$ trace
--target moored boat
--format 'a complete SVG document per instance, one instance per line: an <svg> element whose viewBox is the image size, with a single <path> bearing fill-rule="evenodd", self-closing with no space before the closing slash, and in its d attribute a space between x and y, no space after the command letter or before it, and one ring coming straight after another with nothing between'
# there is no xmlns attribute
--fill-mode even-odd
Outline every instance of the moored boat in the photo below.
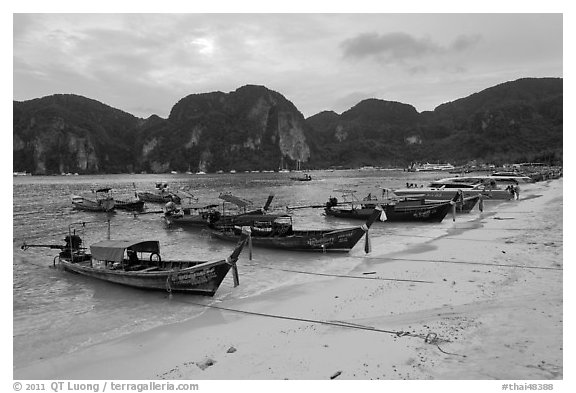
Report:
<svg viewBox="0 0 576 393"><path fill-rule="evenodd" d="M218 209L218 204L208 204L190 203L185 206L179 207L172 202L168 202L164 209L164 218L167 224L188 227L202 227L224 223L233 218L244 215L261 215L267 212L274 197L274 194L270 194L266 202L262 208L257 209L250 211L246 211L246 207L252 203L228 193L220 193L219 198L223 200L222 209L222 213ZM235 212L226 212L225 203L231 203L244 210L242 213Z"/></svg>
<svg viewBox="0 0 576 393"><path fill-rule="evenodd" d="M96 212L108 212L113 211L115 207L115 203L114 199L110 194L110 188L100 188L102 189L93 190L94 195L93 199L88 197L79 195L72 195L72 203L74 208L80 210Z"/></svg>
<svg viewBox="0 0 576 393"><path fill-rule="evenodd" d="M311 181L312 179L312 177L308 174L306 173L302 175L304 176L294 177L290 177L291 180L298 181Z"/></svg>
<svg viewBox="0 0 576 393"><path fill-rule="evenodd" d="M135 191L133 198L119 199L118 197L114 197L114 201L115 209L119 209L123 210L139 212L144 209L144 201L140 200L140 199ZM112 196L112 188L100 189L107 191L108 195Z"/></svg>
<svg viewBox="0 0 576 393"><path fill-rule="evenodd" d="M131 211L143 211L145 202L139 199L127 200L115 199L115 208L118 209L126 210Z"/></svg>
<svg viewBox="0 0 576 393"><path fill-rule="evenodd" d="M381 208L377 207L362 226L340 229L322 229L302 230L293 228L292 217L286 214L248 215L241 215L236 222L231 222L227 225L221 225L212 230L212 235L219 239L229 241L237 241L241 234L241 226L249 226L251 230L250 244L260 247L300 251L320 251L347 252L351 250L365 234L367 240L369 227L382 215ZM369 253L368 240L364 250Z"/></svg>
<svg viewBox="0 0 576 393"><path fill-rule="evenodd" d="M178 207L172 202L168 202L164 208L164 219L169 226L176 225L176 226L193 227L204 227L209 225L210 223L215 222L220 218L220 213L217 209L219 205L215 204L200 204L188 205L185 207Z"/></svg>
<svg viewBox="0 0 576 393"><path fill-rule="evenodd" d="M515 182L518 183L531 183L535 181L529 176L516 172L495 172L491 174L490 173L489 177L497 180L498 181L503 181L511 183Z"/></svg>
<svg viewBox="0 0 576 393"><path fill-rule="evenodd" d="M166 203L171 201L177 203L181 202L180 201L179 197L171 192L167 183L160 182L155 184L155 189L152 191L136 191L137 198L145 202L158 203Z"/></svg>
<svg viewBox="0 0 576 393"><path fill-rule="evenodd" d="M72 233L65 237L65 246L53 245L33 245L23 244L22 249L33 247L45 247L62 250L54 259L54 264L66 271L77 273L89 277L113 283L144 289L159 290L209 296L213 296L231 268L233 269L235 287L239 284L236 263L249 235L242 235L232 254L227 258L210 261L178 260L163 260L160 256L159 241L106 240L98 242L92 245L88 254L82 246L82 238Z"/></svg>
<svg viewBox="0 0 576 393"><path fill-rule="evenodd" d="M471 183L465 183L449 180L451 181L436 181L431 183L426 187L412 187L395 189L394 194L401 196L422 196L427 200L451 200L455 194L460 189L464 198L467 198L481 194L484 200L509 200L514 198L513 193L508 189L502 188L495 184Z"/></svg>
<svg viewBox="0 0 576 393"><path fill-rule="evenodd" d="M326 203L325 212L326 215L340 218L361 219L367 219L373 213L376 206L380 206L383 210L385 219L383 221L392 222L407 221L430 222L441 222L448 213L461 197L461 193L456 193L450 201L440 202L436 201L432 202L426 202L424 198L418 197L414 198L406 197L398 197L388 190L382 191L386 198L380 201L372 198L366 198L361 202L355 197L353 191L342 195L347 200L343 203L339 203L336 198L332 198Z"/></svg>

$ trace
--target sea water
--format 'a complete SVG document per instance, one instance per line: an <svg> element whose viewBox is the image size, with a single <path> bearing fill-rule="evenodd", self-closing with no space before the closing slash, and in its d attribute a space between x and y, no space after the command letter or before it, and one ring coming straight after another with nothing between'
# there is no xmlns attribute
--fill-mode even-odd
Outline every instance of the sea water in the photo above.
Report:
<svg viewBox="0 0 576 393"><path fill-rule="evenodd" d="M349 274L361 264L377 263L364 259L364 238L348 253L343 254L296 252L253 249L253 260L248 260L248 252L244 251L239 260L240 286L235 288L230 274L213 298L140 290L100 281L56 269L52 264L59 250L41 248L19 249L23 242L31 244L62 244L73 223L85 222L85 226L74 224L86 247L107 237L109 219L111 239L132 240L159 240L162 259L212 260L228 256L235 245L209 237L206 230L168 227L159 213L162 204L146 204L147 214L135 214L121 210L111 214L73 210L70 195L91 195L91 188L112 187L115 197L126 199L133 197L136 190L152 190L156 182L166 182L173 189L190 186L189 191L201 202L218 202L220 192L228 192L253 202L255 208L263 206L269 194L275 194L271 207L272 212L286 212L286 206L322 205L332 196L340 198L342 189L353 190L360 199L370 193L379 197L383 188L401 188L408 183L425 184L434 179L445 176L441 173L417 173L377 170L347 170L343 171L311 171L312 182L292 181L289 173L248 173L193 175L182 174L158 175L147 174L13 177L13 365L15 369L45 359L72 352L80 348L158 326L194 318L206 309L185 301L192 298L194 303L225 305L228 299L258 299L262 294L292 285L330 279L326 277L284 271L288 270L333 274ZM399 252L446 234L453 224L450 214L442 223L375 223L370 230L372 256ZM361 225L362 222L325 217L321 208L292 209L294 227L298 229L342 228ZM470 215L458 215L458 222L475 220L478 214L477 207Z"/></svg>

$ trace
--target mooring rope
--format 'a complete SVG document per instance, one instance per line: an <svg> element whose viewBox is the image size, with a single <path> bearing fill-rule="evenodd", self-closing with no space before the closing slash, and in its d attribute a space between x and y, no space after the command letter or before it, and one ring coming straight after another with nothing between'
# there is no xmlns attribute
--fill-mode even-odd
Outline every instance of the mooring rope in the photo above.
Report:
<svg viewBox="0 0 576 393"><path fill-rule="evenodd" d="M424 235L402 234L391 233L383 235L387 237L389 236L404 237L416 238L437 239L448 239L458 241L466 241L485 242L494 243L494 240L490 239L480 239L462 238L458 238L447 236L428 236ZM527 242L514 242L520 244L531 244L533 243ZM560 240L554 240L554 242L563 243L563 240L559 239ZM476 229L474 228L453 228L456 229ZM541 231L544 229L536 229ZM517 230L523 230L522 228ZM507 230L509 229L504 229Z"/></svg>
<svg viewBox="0 0 576 393"><path fill-rule="evenodd" d="M402 279L387 278L379 277L356 276L350 275L342 275L325 273L305 271L298 270L284 269L265 266L254 264L243 265L245 266L255 267L281 271L312 275L334 277L342 278L361 279L372 280L395 281L405 282L426 283L434 283L433 281Z"/></svg>
<svg viewBox="0 0 576 393"><path fill-rule="evenodd" d="M446 260L424 259L403 258L385 257L354 256L350 257L355 258L378 260L386 261L384 260L397 261L419 262L438 263L444 263L463 264L478 265L500 267L520 268L529 269L549 270L558 271L563 271L563 268L549 267L533 266L527 265L505 264L486 263L478 262L462 261Z"/></svg>
<svg viewBox="0 0 576 393"><path fill-rule="evenodd" d="M434 345L442 352L449 355L466 356L462 355L454 354L444 351L439 347L438 342L444 342L448 343L452 341L439 338L437 334L432 332L425 334L412 333L407 331L398 330L398 331L384 329L358 324L339 321L319 320L281 315L264 313L231 308L214 305L204 304L186 301L184 303L197 306L248 315L264 317L276 319L295 321L338 327L389 334L398 337L410 337L423 339L425 343Z"/></svg>

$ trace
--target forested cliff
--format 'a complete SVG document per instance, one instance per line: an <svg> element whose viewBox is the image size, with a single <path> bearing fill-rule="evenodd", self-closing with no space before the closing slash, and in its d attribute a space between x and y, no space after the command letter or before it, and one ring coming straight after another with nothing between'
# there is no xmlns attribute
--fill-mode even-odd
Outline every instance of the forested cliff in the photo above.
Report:
<svg viewBox="0 0 576 393"><path fill-rule="evenodd" d="M193 94L183 98L173 106L167 120L154 115L144 120L91 99L74 95L55 95L22 102L14 102L13 153L13 170L42 174L67 172L96 173L193 171L242 170L276 170L282 166L294 169L299 161L304 168L325 168L333 166L354 167L365 165L404 166L413 161L449 161L456 164L476 160L486 162L543 161L562 162L563 102L563 80L558 78L528 78L498 85L458 100L440 105L433 111L419 113L412 105L376 99L366 99L343 113L322 112L306 119L293 104L279 93L262 86L248 85L229 93L218 92Z"/></svg>

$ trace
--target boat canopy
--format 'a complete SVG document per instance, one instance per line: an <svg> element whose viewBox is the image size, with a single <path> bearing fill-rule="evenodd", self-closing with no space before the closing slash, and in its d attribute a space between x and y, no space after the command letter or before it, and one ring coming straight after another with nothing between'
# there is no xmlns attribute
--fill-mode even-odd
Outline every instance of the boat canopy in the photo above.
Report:
<svg viewBox="0 0 576 393"><path fill-rule="evenodd" d="M244 208L247 206L252 205L252 202L249 201L235 196L231 194L227 193L220 193L219 198L227 202L232 203L238 206L239 207Z"/></svg>
<svg viewBox="0 0 576 393"><path fill-rule="evenodd" d="M96 190L95 192L100 193L98 192L106 193L112 190L112 188L108 187L104 187L106 188L101 188Z"/></svg>
<svg viewBox="0 0 576 393"><path fill-rule="evenodd" d="M127 248L137 252L158 253L160 252L158 241L138 241L140 242L121 240L105 240L94 244L91 247L91 253L94 259L104 261L108 261L121 262L124 258L124 253Z"/></svg>

